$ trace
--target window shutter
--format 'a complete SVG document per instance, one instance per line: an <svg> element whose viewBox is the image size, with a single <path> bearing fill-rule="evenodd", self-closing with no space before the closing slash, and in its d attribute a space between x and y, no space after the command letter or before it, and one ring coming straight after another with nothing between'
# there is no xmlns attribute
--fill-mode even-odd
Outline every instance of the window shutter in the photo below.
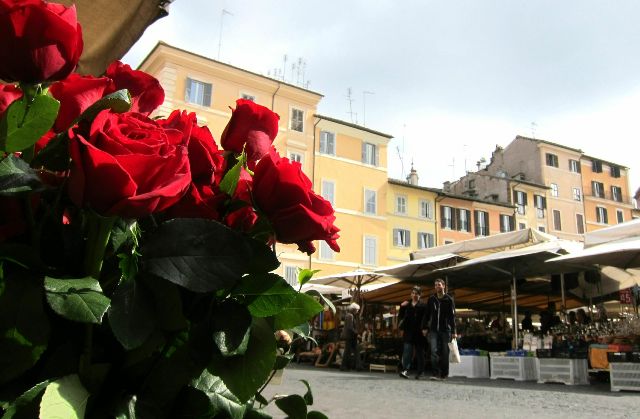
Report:
<svg viewBox="0 0 640 419"><path fill-rule="evenodd" d="M509 216L509 221L510 231L515 231L515 217L513 216Z"/></svg>
<svg viewBox="0 0 640 419"><path fill-rule="evenodd" d="M523 201L523 205L527 206L528 204L528 198L526 193L524 192L522 192Z"/></svg>
<svg viewBox="0 0 640 419"><path fill-rule="evenodd" d="M489 213L487 212L483 212L483 214L485 221L484 226L485 224L486 234L487 236L490 235L490 230L489 217Z"/></svg>
<svg viewBox="0 0 640 419"><path fill-rule="evenodd" d="M192 79L187 77L185 89L185 102L189 102L190 97L191 93Z"/></svg>
<svg viewBox="0 0 640 419"><path fill-rule="evenodd" d="M454 210L453 207L451 212L452 216L452 230L458 230L459 226L458 227L459 222L460 210L456 208Z"/></svg>
<svg viewBox="0 0 640 419"><path fill-rule="evenodd" d="M608 224L608 216L607 209L605 208L603 209L604 217L604 223L607 224Z"/></svg>
<svg viewBox="0 0 640 419"><path fill-rule="evenodd" d="M479 234L479 223L478 219L479 217L479 212L476 210L474 210L474 221L473 219L474 225L474 232L477 237Z"/></svg>
<svg viewBox="0 0 640 419"><path fill-rule="evenodd" d="M363 142L361 148L361 162L366 162L366 143Z"/></svg>
<svg viewBox="0 0 640 419"><path fill-rule="evenodd" d="M211 103L212 85L209 83L204 83L203 103L203 107L204 106L210 107Z"/></svg>
<svg viewBox="0 0 640 419"><path fill-rule="evenodd" d="M378 147L376 146L375 145L373 150L374 154L374 164L376 167L379 166L379 162L378 157L379 153L378 152Z"/></svg>
<svg viewBox="0 0 640 419"><path fill-rule="evenodd" d="M440 213L441 227L444 228L445 226L445 208L444 206L440 206Z"/></svg>
<svg viewBox="0 0 640 419"><path fill-rule="evenodd" d="M411 245L411 237L410 232L409 230L405 230L405 232L406 244L405 242L406 247L410 247Z"/></svg>

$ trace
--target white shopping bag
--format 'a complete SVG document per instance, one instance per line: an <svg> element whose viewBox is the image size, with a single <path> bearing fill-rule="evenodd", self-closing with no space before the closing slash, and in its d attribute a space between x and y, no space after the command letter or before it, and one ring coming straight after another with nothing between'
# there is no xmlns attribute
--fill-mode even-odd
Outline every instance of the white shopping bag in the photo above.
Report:
<svg viewBox="0 0 640 419"><path fill-rule="evenodd" d="M452 363L460 363L461 361L460 355L457 343L457 341L454 337L450 343L448 343L449 349L449 362Z"/></svg>

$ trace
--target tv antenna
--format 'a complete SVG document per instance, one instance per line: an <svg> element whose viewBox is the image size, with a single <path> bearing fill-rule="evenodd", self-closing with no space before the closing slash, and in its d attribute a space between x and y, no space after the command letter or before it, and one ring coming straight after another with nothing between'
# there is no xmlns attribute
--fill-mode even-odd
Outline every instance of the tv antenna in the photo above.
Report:
<svg viewBox="0 0 640 419"><path fill-rule="evenodd" d="M372 95L376 93L369 91L367 91L366 90L362 92L363 98L363 121L362 125L365 126L366 126L366 95Z"/></svg>
<svg viewBox="0 0 640 419"><path fill-rule="evenodd" d="M222 42L223 28L224 16L227 15L233 16L233 14L225 9L223 8L221 12L220 27L219 39L218 48L217 60L219 61L220 59L221 48Z"/></svg>
<svg viewBox="0 0 640 419"><path fill-rule="evenodd" d="M536 135L535 133L537 125L538 124L535 121L531 122L531 124L532 139L533 139L537 138L534 136Z"/></svg>
<svg viewBox="0 0 640 419"><path fill-rule="evenodd" d="M349 109L348 114L350 115L350 119L353 124L354 121L354 113L352 108L352 104L354 100L352 97L352 89L349 87L347 90L347 99L349 103Z"/></svg>
<svg viewBox="0 0 640 419"><path fill-rule="evenodd" d="M455 157L452 158L452 163L448 166L452 168L452 179L455 179Z"/></svg>

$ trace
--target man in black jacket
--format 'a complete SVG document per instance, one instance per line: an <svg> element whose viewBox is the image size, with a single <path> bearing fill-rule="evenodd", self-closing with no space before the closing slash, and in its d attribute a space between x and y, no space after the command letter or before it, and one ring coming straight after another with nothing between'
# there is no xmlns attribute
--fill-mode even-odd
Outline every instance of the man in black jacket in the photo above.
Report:
<svg viewBox="0 0 640 419"><path fill-rule="evenodd" d="M399 312L399 318L403 332L403 343L402 368L400 375L404 378L408 378L408 371L414 357L416 361L415 366L416 373L415 378L419 379L424 372L425 357L424 350L426 341L421 329L426 307L420 302L421 290L420 286L413 286L411 293L411 300L406 300L401 304Z"/></svg>
<svg viewBox="0 0 640 419"><path fill-rule="evenodd" d="M448 344L452 339L457 337L455 326L455 307L453 299L449 295L445 293L445 285L443 279L436 279L434 284L436 293L428 298L424 318L422 323L423 333L427 335L428 340L431 353L431 363L433 374L432 379L439 380L447 378L449 371L449 349Z"/></svg>

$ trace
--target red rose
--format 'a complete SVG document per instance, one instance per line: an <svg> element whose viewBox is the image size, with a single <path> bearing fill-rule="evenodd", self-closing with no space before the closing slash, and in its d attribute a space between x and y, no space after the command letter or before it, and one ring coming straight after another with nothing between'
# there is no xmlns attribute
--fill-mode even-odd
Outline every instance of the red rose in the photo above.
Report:
<svg viewBox="0 0 640 419"><path fill-rule="evenodd" d="M218 208L226 198L222 193L218 192L216 187L222 179L226 166L226 162L222 153L218 148L208 128L198 126L195 113L175 110L166 120L157 120L158 124L163 127L180 130L188 140L188 151L191 174L191 184L189 190L178 203L167 210L167 216L172 217L185 217L215 219L220 219Z"/></svg>
<svg viewBox="0 0 640 419"><path fill-rule="evenodd" d="M282 158L274 151L262 157L256 166L253 182L253 196L257 207L266 214L274 229L277 241L284 243L296 243L301 251L311 254L316 250L311 241L316 240L324 240L335 251L340 251L337 241L339 229L333 225L335 219L334 210L329 202L314 192L310 180L302 171L301 166L298 162L291 162L286 158Z"/></svg>
<svg viewBox="0 0 640 419"><path fill-rule="evenodd" d="M22 97L23 94L21 90L15 86L10 84L0 84L0 118L11 103L18 99Z"/></svg>
<svg viewBox="0 0 640 419"><path fill-rule="evenodd" d="M137 70L133 70L127 65L115 60L108 68L105 77L81 76L73 73L66 79L52 84L49 91L53 97L60 101L60 109L54 127L55 132L61 132L69 128L73 121L79 116L90 106L103 97L118 90L127 89L131 95L132 105L130 112L138 112L147 116L164 101L164 91L157 79L146 73Z"/></svg>
<svg viewBox="0 0 640 419"><path fill-rule="evenodd" d="M236 109L232 111L232 115L230 120L225 128L221 137L221 145L225 150L240 153L244 150L246 151L248 160L252 162L256 161L269 152L273 141L277 135L279 116L267 108L257 104L252 101L239 98L236 102Z"/></svg>
<svg viewBox="0 0 640 419"><path fill-rule="evenodd" d="M115 114L106 109L98 114L86 133L78 127L70 132L70 153L72 161L68 187L71 198L76 205L90 207L100 214L109 216L115 215L127 218L139 218L163 210L177 202L188 189L191 179L186 144L187 140L182 131L162 127L156 122L142 115L134 113Z"/></svg>
<svg viewBox="0 0 640 419"><path fill-rule="evenodd" d="M63 5L37 0L24 1L0 0L0 79L7 81L17 81L31 83L64 79L74 70L80 58L83 47L81 28L77 20L75 6L67 7Z"/></svg>
<svg viewBox="0 0 640 419"><path fill-rule="evenodd" d="M114 61L107 69L105 75L114 81L116 90L125 89L129 91L132 98L132 105L131 112L137 112L148 115L163 103L165 95L164 91L157 79L143 71L133 70L130 66L119 61Z"/></svg>

